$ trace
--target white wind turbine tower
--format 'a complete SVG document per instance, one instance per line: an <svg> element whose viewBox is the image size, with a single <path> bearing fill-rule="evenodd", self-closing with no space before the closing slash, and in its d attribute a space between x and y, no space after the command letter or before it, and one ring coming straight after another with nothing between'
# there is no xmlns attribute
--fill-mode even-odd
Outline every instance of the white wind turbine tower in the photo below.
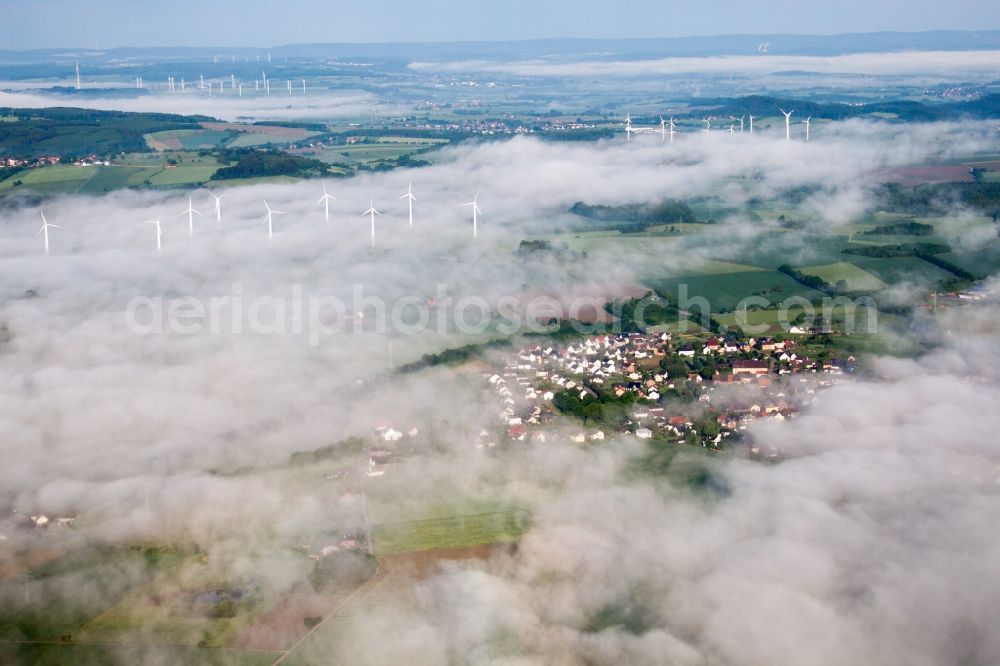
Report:
<svg viewBox="0 0 1000 666"><path fill-rule="evenodd" d="M76 90L81 90L81 78L79 65L80 64L76 63Z"/></svg>
<svg viewBox="0 0 1000 666"><path fill-rule="evenodd" d="M267 210L266 221L268 229L268 236L270 241L273 237L273 215L285 214L284 212L271 209L266 201L267 200L263 200L264 205Z"/></svg>
<svg viewBox="0 0 1000 666"><path fill-rule="evenodd" d="M478 205L478 191L474 198L473 202L462 204L464 206L471 206L473 213L473 235L474 241L478 236L478 214L482 213Z"/></svg>
<svg viewBox="0 0 1000 666"><path fill-rule="evenodd" d="M741 116L740 121L740 133L744 133L745 123L745 116Z"/></svg>
<svg viewBox="0 0 1000 666"><path fill-rule="evenodd" d="M731 124L727 131L731 135L735 134L735 123Z"/></svg>
<svg viewBox="0 0 1000 666"><path fill-rule="evenodd" d="M209 192L215 201L215 211L217 219L217 223L221 224L222 219L221 214L221 201L227 194L217 195L213 194L215 193Z"/></svg>
<svg viewBox="0 0 1000 666"><path fill-rule="evenodd" d="M201 215L201 213L193 208L192 197L189 196L189 204L188 208L182 211L179 215L183 215L187 214L189 221L189 237L193 238L193 215L196 214Z"/></svg>
<svg viewBox="0 0 1000 666"><path fill-rule="evenodd" d="M786 132L786 141L790 141L790 118L794 111L786 112L781 108L781 113L785 116Z"/></svg>
<svg viewBox="0 0 1000 666"><path fill-rule="evenodd" d="M627 141L630 141L632 130L632 125L630 115L630 113L627 113L626 120L626 129Z"/></svg>
<svg viewBox="0 0 1000 666"><path fill-rule="evenodd" d="M808 143L810 139L810 133L811 115L805 120L803 122L805 125L805 139Z"/></svg>
<svg viewBox="0 0 1000 666"><path fill-rule="evenodd" d="M710 119L706 118L701 121L705 123L705 128L700 132L708 134L710 132L711 126Z"/></svg>
<svg viewBox="0 0 1000 666"><path fill-rule="evenodd" d="M660 116L660 125L661 141L666 141L666 122L662 116Z"/></svg>
<svg viewBox="0 0 1000 666"><path fill-rule="evenodd" d="M413 204L416 200L415 196L412 193L412 181L410 181L407 193L406 193L398 198L404 199L402 198L408 199L409 215L409 225L412 230L413 224Z"/></svg>
<svg viewBox="0 0 1000 666"><path fill-rule="evenodd" d="M50 251L49 238L49 234L48 232L49 228L56 229L62 229L59 226L48 223L44 215L44 211L40 211L41 216L43 223L39 231L36 235L43 235L45 255L48 255Z"/></svg>
<svg viewBox="0 0 1000 666"><path fill-rule="evenodd" d="M674 143L674 137L676 133L676 128L673 117L671 117L669 123L669 129L670 143Z"/></svg>
<svg viewBox="0 0 1000 666"><path fill-rule="evenodd" d="M162 231L160 218L156 220L147 222L148 224L152 224L156 226L156 243L157 251L160 252L162 251Z"/></svg>
<svg viewBox="0 0 1000 666"><path fill-rule="evenodd" d="M751 113L749 116L749 131L752 136L753 133L753 122L754 118Z"/></svg>
<svg viewBox="0 0 1000 666"><path fill-rule="evenodd" d="M337 199L329 194L327 190L325 182L322 185L323 194L317 203L317 205L321 204L325 204L325 221L329 223L329 202Z"/></svg>
<svg viewBox="0 0 1000 666"><path fill-rule="evenodd" d="M362 216L370 215L371 221L371 245L374 249L375 245L375 215L381 215L381 213L375 209L373 204L373 200L370 200L370 208L363 213L362 212Z"/></svg>

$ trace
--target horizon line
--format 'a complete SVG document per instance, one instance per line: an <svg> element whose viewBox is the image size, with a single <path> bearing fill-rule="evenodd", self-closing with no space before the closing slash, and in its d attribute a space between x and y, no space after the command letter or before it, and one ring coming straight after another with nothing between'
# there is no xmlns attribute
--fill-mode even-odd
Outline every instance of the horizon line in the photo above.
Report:
<svg viewBox="0 0 1000 666"><path fill-rule="evenodd" d="M455 40L332 41L326 42L319 41L294 42L272 45L213 45L201 46L184 44L140 46L123 44L105 47L69 46L57 46L37 48L2 48L0 53L35 53L61 51L105 52L119 50L185 49L190 50L235 49L241 50L284 49L299 47L334 46L390 46L502 44L522 44L542 42L610 42L619 41L642 42L661 42L700 39L775 38L815 38L824 39L842 37L888 35L905 36L924 36L934 34L948 35L965 34L1000 34L1000 27L984 29L968 30L951 29L910 31L889 30L825 33L811 33L799 32L698 34L651 37L635 37L625 36L603 37L568 36L558 37L536 37L511 39ZM970 45L964 48L948 48L939 50L963 51L984 49Z"/></svg>

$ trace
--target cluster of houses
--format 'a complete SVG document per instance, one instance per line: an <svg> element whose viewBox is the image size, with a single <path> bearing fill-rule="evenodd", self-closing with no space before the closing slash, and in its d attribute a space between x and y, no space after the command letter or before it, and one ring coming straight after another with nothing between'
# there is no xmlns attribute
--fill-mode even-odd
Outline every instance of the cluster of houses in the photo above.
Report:
<svg viewBox="0 0 1000 666"><path fill-rule="evenodd" d="M542 441L561 437L577 442L605 439L604 430L566 432L564 424L554 428L555 402L557 394L576 396L581 400L630 397L635 401L622 429L641 439L661 438L683 440L697 424L689 414L711 413L719 427L706 444L718 446L725 437L759 419L782 420L794 416L804 402L811 400L816 387L833 383L829 376L853 371L855 358L815 360L797 352L795 341L761 337L714 336L675 341L670 334L622 333L589 337L564 346L552 344L528 347L506 356L502 365L482 374L486 383L502 405L499 415L509 441ZM668 391L684 387L692 397L690 408L679 412L676 401L663 401ZM480 447L493 446L498 442L488 431L480 433ZM673 376L663 367L686 369L683 375Z"/></svg>
<svg viewBox="0 0 1000 666"><path fill-rule="evenodd" d="M32 168L59 164L60 160L59 156L43 156L31 159L14 158L12 157L0 158L0 166L9 167L13 167Z"/></svg>
<svg viewBox="0 0 1000 666"><path fill-rule="evenodd" d="M375 426L375 434L378 444L370 448L368 452L369 458L367 476L372 477L383 477L391 465L396 451L400 442L404 440L413 440L418 437L420 430L415 425L405 431L397 430L390 425L385 423Z"/></svg>
<svg viewBox="0 0 1000 666"><path fill-rule="evenodd" d="M46 531L52 528L71 528L75 525L77 518L69 516L59 517L52 517L43 513L39 513L27 516L13 510L10 515L0 518L0 542L5 541L18 530Z"/></svg>
<svg viewBox="0 0 1000 666"><path fill-rule="evenodd" d="M60 164L62 159L57 156L43 156L29 159L25 158L14 158L12 157L0 158L0 166L8 167L35 168ZM92 155L74 161L72 165L79 166L109 166L111 161L99 159L96 155Z"/></svg>

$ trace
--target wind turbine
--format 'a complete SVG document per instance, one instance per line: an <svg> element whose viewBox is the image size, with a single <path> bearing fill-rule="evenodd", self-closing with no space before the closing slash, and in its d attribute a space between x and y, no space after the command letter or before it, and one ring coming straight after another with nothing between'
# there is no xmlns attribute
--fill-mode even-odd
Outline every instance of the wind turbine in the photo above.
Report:
<svg viewBox="0 0 1000 666"><path fill-rule="evenodd" d="M192 201L192 197L189 196L189 204L188 208L181 212L179 215L187 214L189 219L189 236L193 239L193 215L196 214L201 215L201 213L193 208Z"/></svg>
<svg viewBox="0 0 1000 666"><path fill-rule="evenodd" d="M662 116L660 116L660 126L661 140L664 141L666 140L666 122Z"/></svg>
<svg viewBox="0 0 1000 666"><path fill-rule="evenodd" d="M462 204L464 206L471 206L473 211L473 233L474 241L478 236L478 214L482 213L478 205L478 191L474 198L473 202Z"/></svg>
<svg viewBox="0 0 1000 666"><path fill-rule="evenodd" d="M162 247L162 232L161 223L159 219L153 221L149 221L146 223L156 225L156 241L157 251L161 253Z"/></svg>
<svg viewBox="0 0 1000 666"><path fill-rule="evenodd" d="M752 136L753 133L753 124L754 118L751 113L749 116L749 131Z"/></svg>
<svg viewBox="0 0 1000 666"><path fill-rule="evenodd" d="M273 215L278 214L285 214L284 212L271 209L266 201L267 200L263 200L264 205L267 210L266 221L268 228L268 236L270 241L273 237L273 226L272 221Z"/></svg>
<svg viewBox="0 0 1000 666"><path fill-rule="evenodd" d="M676 132L676 128L673 117L671 117L669 123L669 129L670 143L673 143Z"/></svg>
<svg viewBox="0 0 1000 666"><path fill-rule="evenodd" d="M811 116L802 122L805 124L805 139L807 143L810 139L810 132Z"/></svg>
<svg viewBox="0 0 1000 666"><path fill-rule="evenodd" d="M711 124L709 119L707 118L706 118L701 121L705 123L705 128L700 132L708 134L710 132Z"/></svg>
<svg viewBox="0 0 1000 666"><path fill-rule="evenodd" d="M215 211L217 218L217 223L220 225L222 220L221 215L221 201L227 194L216 195L210 191L210 195L215 199Z"/></svg>
<svg viewBox="0 0 1000 666"><path fill-rule="evenodd" d="M43 223L40 229L36 235L43 235L45 254L48 255L50 251L49 240L49 236L48 232L49 228L58 229L62 229L59 226L48 223L44 215L44 212L40 211L41 216Z"/></svg>
<svg viewBox="0 0 1000 666"><path fill-rule="evenodd" d="M412 193L412 181L410 181L407 193L406 193L399 197L399 198L403 199L404 198L408 199L409 215L409 225L411 229L413 226L413 203L417 200Z"/></svg>
<svg viewBox="0 0 1000 666"><path fill-rule="evenodd" d="M633 130L632 129L632 125L630 115L630 113L627 113L626 120L626 129L627 141L630 141L631 134Z"/></svg>
<svg viewBox="0 0 1000 666"><path fill-rule="evenodd" d="M329 223L329 202L337 199L328 193L325 183L325 181L322 185L323 194L317 203L317 205L321 204L325 204L325 221Z"/></svg>
<svg viewBox="0 0 1000 666"><path fill-rule="evenodd" d="M371 219L371 244L374 249L375 246L375 215L381 215L381 213L375 209L373 204L373 200L370 200L370 208L363 213L362 212L362 216L370 215Z"/></svg>
<svg viewBox="0 0 1000 666"><path fill-rule="evenodd" d="M79 90L81 89L81 80L79 64L77 62L76 65L76 89Z"/></svg>
<svg viewBox="0 0 1000 666"><path fill-rule="evenodd" d="M794 111L786 112L781 108L781 113L785 116L786 132L786 141L790 141L790 118Z"/></svg>
<svg viewBox="0 0 1000 666"><path fill-rule="evenodd" d="M731 124L727 131L731 135L735 134L735 123Z"/></svg>
<svg viewBox="0 0 1000 666"><path fill-rule="evenodd" d="M745 123L745 115L740 117L740 133L744 133Z"/></svg>

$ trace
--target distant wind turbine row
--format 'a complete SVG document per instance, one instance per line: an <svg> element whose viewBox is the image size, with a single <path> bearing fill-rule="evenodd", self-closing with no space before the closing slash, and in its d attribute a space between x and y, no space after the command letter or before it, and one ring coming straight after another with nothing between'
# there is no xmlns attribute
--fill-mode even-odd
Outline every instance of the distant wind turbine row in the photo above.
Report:
<svg viewBox="0 0 1000 666"><path fill-rule="evenodd" d="M273 240L274 232L274 216L288 214L272 208L265 198L261 200L267 213L264 218L269 240ZM194 216L203 214L193 207L193 196L189 196L188 206L177 215L187 216L189 237L194 238ZM375 217L384 214L375 208L373 199L371 199L369 208L360 215L369 217L371 226L371 246L376 247L376 232ZM37 234L43 236L45 255L50 253L49 229L61 229L61 227L48 223L43 211L40 211L43 223ZM327 189L326 183L322 183L322 195L316 205L324 205L324 218L327 223L330 219L330 202L337 200ZM478 217L483 214L478 204L478 191L472 202L460 205L472 207L473 240L478 239ZM413 193L412 182L410 182L407 191L398 198L407 199L409 228L413 228L414 214L413 205L417 200ZM157 252L161 252L163 247L163 233L161 219L147 220L147 224L155 225L155 242ZM222 224L222 200L227 194L218 195L209 191L215 202L215 214L218 225Z"/></svg>
<svg viewBox="0 0 1000 666"><path fill-rule="evenodd" d="M637 127L633 124L630 114L626 113L625 123L626 141L630 141L633 134L659 132L662 141L673 143L675 137L678 133L673 115L667 122L662 115L658 127ZM735 122L731 123L725 130L730 135L744 133L747 127L746 121L749 117L749 133L754 135L754 115L742 115L739 119L739 127L737 131ZM781 112L785 117L786 141L791 141L791 117L794 111L785 112L782 108ZM700 122L704 123L704 127L698 131L703 134L710 134L712 130L711 119L706 117ZM805 141L810 141L811 116L802 122L805 126Z"/></svg>

